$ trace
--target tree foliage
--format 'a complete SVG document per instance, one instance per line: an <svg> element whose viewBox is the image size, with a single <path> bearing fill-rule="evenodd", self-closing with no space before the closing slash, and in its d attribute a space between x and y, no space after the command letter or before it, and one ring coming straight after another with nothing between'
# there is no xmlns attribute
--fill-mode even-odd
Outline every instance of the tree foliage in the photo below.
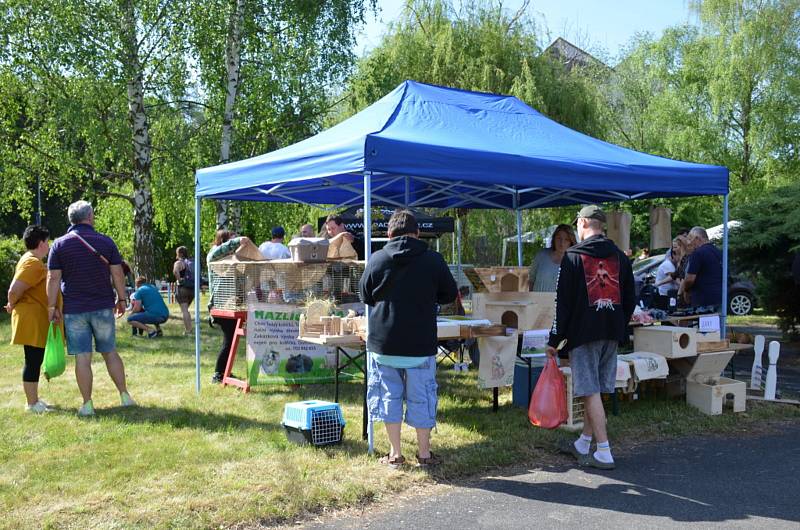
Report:
<svg viewBox="0 0 800 530"><path fill-rule="evenodd" d="M161 0L68 0L57 2L8 0L0 14L0 213L16 212L27 218L31 213L38 178L47 197L85 198L96 204L98 227L110 233L139 271L150 277L166 275L175 245L191 243L193 233L195 169L219 163L226 79L225 50L231 7L243 3L242 79L231 123L236 136L230 159L241 159L297 141L316 131L328 107L327 88L343 78L353 61L352 50L354 30L363 20L364 0L346 0L285 2L215 0L204 2ZM272 224L285 224L290 234L298 221L311 221L314 215L309 207L265 205L243 208L249 217L242 222L254 239L266 238ZM209 242L214 226L209 205L204 205L203 240Z"/></svg>
<svg viewBox="0 0 800 530"><path fill-rule="evenodd" d="M751 201L748 205L735 208L734 213L742 222L741 227L731 233L731 253L737 266L753 273L757 287L760 302L767 311L778 315L783 329L796 334L800 325L800 304L796 303L800 296L800 289L794 282L791 272L792 261L796 252L800 252L800 219L796 214L797 206L800 202L800 183L795 183L775 188Z"/></svg>
<svg viewBox="0 0 800 530"><path fill-rule="evenodd" d="M542 54L539 30L534 20L523 10L512 13L498 4L478 0L456 3L442 0L411 0L376 48L359 62L357 71L348 84L345 94L347 103L342 116L357 112L389 92L406 79L471 90L514 95L560 123L589 134L603 136L604 128L600 116L600 94L595 79L599 72L583 70L568 72L548 54ZM502 238L516 233L514 214L497 210L468 213L460 210L464 237L462 260L481 264L500 263ZM562 209L550 212L525 212L524 227L531 228L543 220L546 224L569 217ZM448 239L442 242L445 249L450 248Z"/></svg>

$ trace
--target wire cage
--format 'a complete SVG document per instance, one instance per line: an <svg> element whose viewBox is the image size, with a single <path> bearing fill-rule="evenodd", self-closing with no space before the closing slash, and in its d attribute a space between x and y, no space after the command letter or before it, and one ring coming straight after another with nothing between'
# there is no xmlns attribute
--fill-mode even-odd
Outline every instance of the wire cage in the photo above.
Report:
<svg viewBox="0 0 800 530"><path fill-rule="evenodd" d="M337 304L344 304L358 301L358 284L365 269L365 262L348 260L313 263L294 262L289 260L261 261L239 261L234 258L210 263L208 268L214 276L210 286L215 308L228 310L243 311L247 309L248 299L261 302L302 304L311 299L328 299Z"/></svg>

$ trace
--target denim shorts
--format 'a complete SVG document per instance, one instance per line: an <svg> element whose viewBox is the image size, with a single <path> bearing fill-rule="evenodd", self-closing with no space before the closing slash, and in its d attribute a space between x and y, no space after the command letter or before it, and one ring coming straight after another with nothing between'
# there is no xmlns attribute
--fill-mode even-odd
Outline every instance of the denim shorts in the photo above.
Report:
<svg viewBox="0 0 800 530"><path fill-rule="evenodd" d="M127 322L138 322L144 324L161 324L167 321L168 317L153 314L146 311L131 313L127 318Z"/></svg>
<svg viewBox="0 0 800 530"><path fill-rule="evenodd" d="M115 336L115 320L112 309L105 309L74 314L64 314L64 320L68 354L72 355L92 353L92 340L94 337L95 351L101 353L110 353L116 351Z"/></svg>
<svg viewBox="0 0 800 530"><path fill-rule="evenodd" d="M388 423L400 423L403 419L403 404L405 400L405 423L414 428L433 428L436 423L437 396L436 369L435 356L430 356L419 367L400 369L378 363L371 353L368 361L369 376L367 394L367 400L372 420Z"/></svg>
<svg viewBox="0 0 800 530"><path fill-rule="evenodd" d="M600 340L587 343L576 347L569 352L569 364L572 372L574 396L579 397L602 393L613 393L615 389L617 362L617 352L618 342L614 340Z"/></svg>

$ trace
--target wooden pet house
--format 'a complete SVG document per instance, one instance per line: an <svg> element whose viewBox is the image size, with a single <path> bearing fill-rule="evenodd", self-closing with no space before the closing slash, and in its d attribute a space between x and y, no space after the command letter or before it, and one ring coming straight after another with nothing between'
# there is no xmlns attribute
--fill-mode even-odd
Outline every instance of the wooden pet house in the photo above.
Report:
<svg viewBox="0 0 800 530"><path fill-rule="evenodd" d="M550 329L552 323L555 309L554 302L556 293L536 292L491 292L489 293L474 293L473 298L473 317L487 319L493 324L500 324L510 328L521 330Z"/></svg>

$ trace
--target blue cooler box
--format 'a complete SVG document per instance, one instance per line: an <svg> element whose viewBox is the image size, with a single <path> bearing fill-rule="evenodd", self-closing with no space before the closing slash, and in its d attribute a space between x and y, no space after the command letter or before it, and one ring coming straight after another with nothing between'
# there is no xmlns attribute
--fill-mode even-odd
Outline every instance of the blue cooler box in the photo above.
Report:
<svg viewBox="0 0 800 530"><path fill-rule="evenodd" d="M545 354L538 354L531 359L531 366L530 371L531 381L530 392L528 392L528 366L525 360L519 359L516 360L514 371L514 377L512 389L512 402L513 406L527 409L529 405L530 395L535 387L539 376L543 369Z"/></svg>

